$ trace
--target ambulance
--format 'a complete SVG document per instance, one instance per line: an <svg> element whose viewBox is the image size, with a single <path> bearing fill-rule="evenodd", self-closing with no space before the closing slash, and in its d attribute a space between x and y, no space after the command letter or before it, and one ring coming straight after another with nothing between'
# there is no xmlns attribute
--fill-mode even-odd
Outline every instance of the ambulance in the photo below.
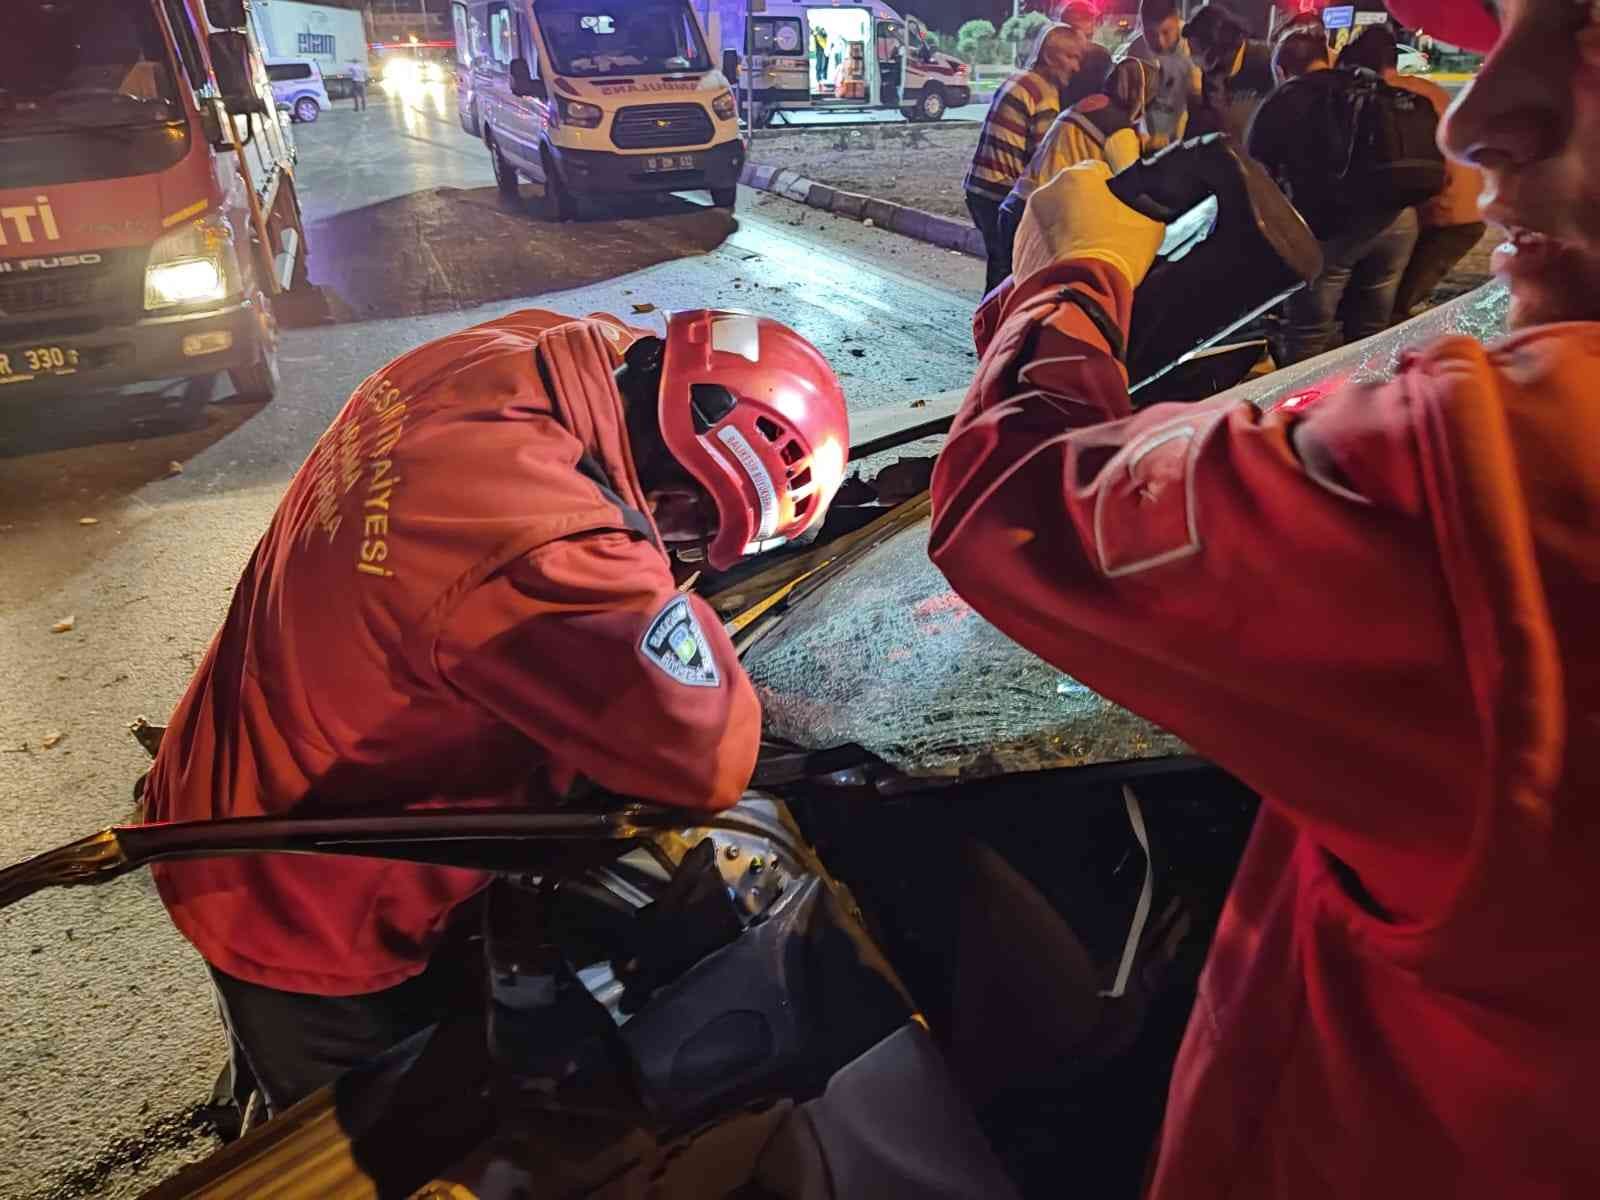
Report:
<svg viewBox="0 0 1600 1200"><path fill-rule="evenodd" d="M501 193L514 198L523 178L541 185L545 215L552 220L569 219L585 196L708 190L715 205L732 208L745 155L733 93L689 0L453 0L462 128L485 143Z"/></svg>
<svg viewBox="0 0 1600 1200"><path fill-rule="evenodd" d="M738 88L740 104L749 101L754 126L780 122L786 112L897 109L910 121L938 121L949 108L970 104L973 92L970 66L934 48L923 23L876 0L856 4L846 0L697 0L706 10L707 24L720 27L723 53L737 53L742 63Z"/></svg>

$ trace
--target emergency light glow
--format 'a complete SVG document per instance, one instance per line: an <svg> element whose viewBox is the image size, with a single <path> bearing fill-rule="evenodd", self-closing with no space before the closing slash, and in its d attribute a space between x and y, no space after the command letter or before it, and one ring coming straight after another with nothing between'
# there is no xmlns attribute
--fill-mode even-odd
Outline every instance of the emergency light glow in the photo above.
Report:
<svg viewBox="0 0 1600 1200"><path fill-rule="evenodd" d="M842 482L846 464L846 452L837 439L830 436L817 446L813 452L810 463L814 484L822 502L818 509L819 517Z"/></svg>
<svg viewBox="0 0 1600 1200"><path fill-rule="evenodd" d="M226 280L220 263L214 258L201 258L150 266L146 275L146 307L151 308L221 299L226 295Z"/></svg>

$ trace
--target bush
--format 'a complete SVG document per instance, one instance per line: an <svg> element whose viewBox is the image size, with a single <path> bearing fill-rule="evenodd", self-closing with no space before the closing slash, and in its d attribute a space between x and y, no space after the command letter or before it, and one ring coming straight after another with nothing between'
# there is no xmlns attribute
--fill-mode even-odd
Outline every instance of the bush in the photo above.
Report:
<svg viewBox="0 0 1600 1200"><path fill-rule="evenodd" d="M956 35L956 49L969 63L990 63L999 61L998 48L998 35L995 25L988 20L976 19L962 23Z"/></svg>
<svg viewBox="0 0 1600 1200"><path fill-rule="evenodd" d="M1009 18L1004 22L999 35L1000 41L1011 48L1011 57L1020 61L1030 57L1034 40L1053 22L1047 15L1037 12L1028 12Z"/></svg>

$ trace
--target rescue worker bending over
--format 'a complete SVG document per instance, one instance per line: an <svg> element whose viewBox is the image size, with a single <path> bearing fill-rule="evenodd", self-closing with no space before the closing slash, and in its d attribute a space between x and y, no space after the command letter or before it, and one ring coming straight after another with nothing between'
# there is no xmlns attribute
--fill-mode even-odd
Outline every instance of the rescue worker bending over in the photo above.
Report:
<svg viewBox="0 0 1600 1200"><path fill-rule="evenodd" d="M149 820L191 820L338 808L551 803L583 778L618 794L695 809L736 803L756 761L760 720L757 701L718 620L701 600L676 590L668 550L698 552L715 568L817 529L841 479L849 440L843 394L822 354L785 326L756 316L706 311L675 313L662 340L606 317L579 320L530 309L427 343L377 371L357 389L292 481L237 587L226 619L171 721L145 790ZM169 863L152 871L173 921L211 966L238 1067L252 1070L272 1113L433 1021L455 1000L458 977L435 948L451 943L451 915L489 881L484 873L368 859L263 855Z"/></svg>
<svg viewBox="0 0 1600 1200"><path fill-rule="evenodd" d="M1217 933L1173 1078L1149 1193L1157 1200L1436 1197L1533 1200L1600 1195L1593 1094L1600 1067L1600 913L1594 894L1600 871L1600 621L1600 458L1600 4L1562 0L1504 0L1496 5L1390 0L1403 24L1491 54L1442 127L1441 142L1485 174L1484 215L1508 234L1496 264L1511 286L1513 335L1493 346L1454 336L1407 357L1388 385L1346 385L1293 410L1264 414L1243 401L1157 406L1133 416L1114 342L1163 231L1113 198L1102 163L1072 168L1034 194L1016 239L1016 289L992 299L980 371L934 473L931 555L960 593L1001 630L1114 700L1162 725L1261 793L1264 805Z"/></svg>

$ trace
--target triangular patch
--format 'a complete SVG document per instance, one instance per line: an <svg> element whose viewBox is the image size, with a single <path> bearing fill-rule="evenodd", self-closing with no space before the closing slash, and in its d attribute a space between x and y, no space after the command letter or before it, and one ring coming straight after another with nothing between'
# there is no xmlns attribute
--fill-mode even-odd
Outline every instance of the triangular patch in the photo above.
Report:
<svg viewBox="0 0 1600 1200"><path fill-rule="evenodd" d="M680 596L670 601L652 621L641 642L640 649L645 658L678 682L689 687L720 687L720 675L707 639L687 598Z"/></svg>

